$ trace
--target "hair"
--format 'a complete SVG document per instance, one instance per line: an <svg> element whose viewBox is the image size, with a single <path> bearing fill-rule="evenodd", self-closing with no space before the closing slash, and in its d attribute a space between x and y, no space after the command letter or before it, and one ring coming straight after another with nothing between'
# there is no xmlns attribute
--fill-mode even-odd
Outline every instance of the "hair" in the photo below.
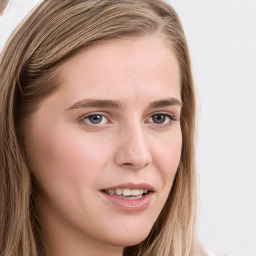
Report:
<svg viewBox="0 0 256 256"><path fill-rule="evenodd" d="M9 0L0 0L0 15L2 15L8 4Z"/></svg>
<svg viewBox="0 0 256 256"><path fill-rule="evenodd" d="M150 35L162 36L174 51L179 64L181 76L181 97L183 104L181 119L181 127L183 139L180 163L170 192L164 207L146 239L137 245L126 247L123 255L136 256L199 256L206 255L198 241L196 233L196 178L194 154L194 143L196 106L191 68L188 49L181 23L176 13L170 5L162 0L44 0L33 11L17 28L11 36L0 56L0 178L0 254L4 256L46 256L43 239L40 233L40 224L36 216L33 194L34 184L27 162L25 149L22 137L22 124L25 118L39 107L41 101L58 88L58 67L65 61L87 47L94 44L112 40L124 39Z"/></svg>

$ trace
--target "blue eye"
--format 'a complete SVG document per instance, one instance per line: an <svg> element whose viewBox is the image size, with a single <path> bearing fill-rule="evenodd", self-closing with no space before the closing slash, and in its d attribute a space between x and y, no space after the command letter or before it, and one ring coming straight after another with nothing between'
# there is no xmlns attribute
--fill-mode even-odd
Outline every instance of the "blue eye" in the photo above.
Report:
<svg viewBox="0 0 256 256"><path fill-rule="evenodd" d="M157 124L167 124L174 120L174 117L170 115L166 114L162 114L163 113L159 114L156 114L151 116L149 120L149 122Z"/></svg>
<svg viewBox="0 0 256 256"><path fill-rule="evenodd" d="M94 125L101 124L106 124L108 120L107 119L105 116L98 114L91 114L93 115L89 115L83 118L84 121L89 124L96 124Z"/></svg>

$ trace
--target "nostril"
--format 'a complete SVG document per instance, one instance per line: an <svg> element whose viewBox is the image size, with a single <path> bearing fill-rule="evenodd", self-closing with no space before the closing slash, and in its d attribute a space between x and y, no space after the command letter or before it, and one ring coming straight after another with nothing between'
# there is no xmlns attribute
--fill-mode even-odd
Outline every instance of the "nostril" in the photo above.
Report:
<svg viewBox="0 0 256 256"><path fill-rule="evenodd" d="M129 168L129 169L138 170L143 168L147 166L149 164L147 163L141 164L135 165L137 164L128 163L124 163L123 166Z"/></svg>
<svg viewBox="0 0 256 256"><path fill-rule="evenodd" d="M151 151L147 143L147 141L143 134L141 134L141 133L137 128L134 132L129 134L131 135L127 137L127 136L123 139L121 139L117 148L114 155L114 160L117 165L121 167L133 170L136 170L144 168L149 165L152 161L152 158Z"/></svg>

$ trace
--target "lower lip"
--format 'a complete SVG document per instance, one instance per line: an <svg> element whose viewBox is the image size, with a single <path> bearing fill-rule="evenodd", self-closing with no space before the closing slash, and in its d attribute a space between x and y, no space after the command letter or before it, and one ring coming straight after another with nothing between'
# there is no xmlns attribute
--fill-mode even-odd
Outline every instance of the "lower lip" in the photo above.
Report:
<svg viewBox="0 0 256 256"><path fill-rule="evenodd" d="M151 192L144 196L138 199L131 199L120 197L116 195L110 195L106 193L102 192L101 192L103 196L113 204L119 208L119 209L127 211L140 211L144 210L148 208L151 202L153 194L153 192Z"/></svg>

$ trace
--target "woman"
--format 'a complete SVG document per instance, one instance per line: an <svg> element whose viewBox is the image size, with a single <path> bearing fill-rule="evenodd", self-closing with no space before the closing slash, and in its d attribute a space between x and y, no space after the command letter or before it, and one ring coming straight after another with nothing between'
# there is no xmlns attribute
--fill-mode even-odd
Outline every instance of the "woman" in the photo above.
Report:
<svg viewBox="0 0 256 256"><path fill-rule="evenodd" d="M64 1L46 0L41 3L17 29L8 42L1 56L0 68L1 122L1 226L0 241L1 255L7 256L70 255L135 255L152 256L207 255L198 242L195 230L196 204L196 188L194 158L195 100L188 50L182 27L175 11L165 1L145 0L90 0Z"/></svg>

